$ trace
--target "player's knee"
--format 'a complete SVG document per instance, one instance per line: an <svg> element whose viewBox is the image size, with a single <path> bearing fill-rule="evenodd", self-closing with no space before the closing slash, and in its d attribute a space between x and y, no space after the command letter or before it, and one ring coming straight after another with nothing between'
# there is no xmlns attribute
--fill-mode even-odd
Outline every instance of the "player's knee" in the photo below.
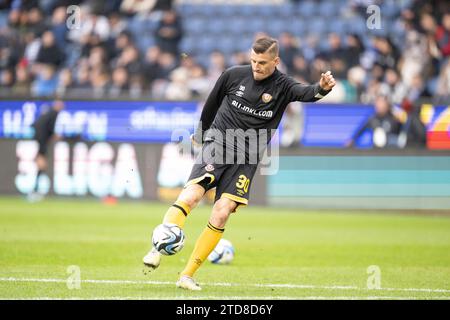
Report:
<svg viewBox="0 0 450 320"><path fill-rule="evenodd" d="M195 208L201 199L201 197L199 197L195 194L191 193L187 194L185 194L179 197L178 196L178 200L183 202L188 205L190 209L191 209Z"/></svg>
<svg viewBox="0 0 450 320"><path fill-rule="evenodd" d="M187 204L191 209L195 208L197 205L201 200L205 192L203 188L199 186L195 185L191 186L190 186L183 190L181 194L179 195L178 200L183 202Z"/></svg>
<svg viewBox="0 0 450 320"><path fill-rule="evenodd" d="M223 228L225 225L229 217L234 210L236 206L235 202L225 198L222 198L217 201L214 206L211 218L211 223L215 226L219 228Z"/></svg>
<svg viewBox="0 0 450 320"><path fill-rule="evenodd" d="M38 154L36 158L36 163L39 169L44 170L42 169L46 169L47 165L47 162L45 156L41 154Z"/></svg>
<svg viewBox="0 0 450 320"><path fill-rule="evenodd" d="M211 215L210 222L212 225L218 228L224 228L228 219L230 213L225 212L225 211L216 210L214 211L213 209L213 214Z"/></svg>

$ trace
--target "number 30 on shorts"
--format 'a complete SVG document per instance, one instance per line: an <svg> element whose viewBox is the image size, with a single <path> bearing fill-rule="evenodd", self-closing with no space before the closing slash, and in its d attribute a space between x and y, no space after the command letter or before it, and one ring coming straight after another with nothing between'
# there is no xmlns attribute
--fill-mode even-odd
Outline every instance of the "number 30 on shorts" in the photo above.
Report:
<svg viewBox="0 0 450 320"><path fill-rule="evenodd" d="M249 186L250 182L250 178L249 180L245 175L240 175L238 179L238 182L236 183L236 187L245 191L246 194L248 191Z"/></svg>

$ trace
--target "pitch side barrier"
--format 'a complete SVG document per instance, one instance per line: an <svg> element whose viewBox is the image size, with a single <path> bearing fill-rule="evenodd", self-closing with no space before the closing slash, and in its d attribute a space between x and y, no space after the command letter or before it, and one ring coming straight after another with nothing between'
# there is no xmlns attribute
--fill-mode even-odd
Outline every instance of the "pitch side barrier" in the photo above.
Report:
<svg viewBox="0 0 450 320"><path fill-rule="evenodd" d="M434 210L450 212L450 151L446 150L408 149L400 150L382 150L330 149L305 148L296 150L290 149L280 149L279 171L275 175L267 176L267 201L269 205L316 209L337 209L404 210L408 211L423 210Z"/></svg>

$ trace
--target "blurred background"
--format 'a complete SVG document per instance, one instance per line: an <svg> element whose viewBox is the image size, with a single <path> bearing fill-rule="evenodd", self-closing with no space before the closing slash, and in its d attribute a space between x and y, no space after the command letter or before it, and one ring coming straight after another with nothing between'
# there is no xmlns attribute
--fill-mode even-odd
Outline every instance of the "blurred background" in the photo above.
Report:
<svg viewBox="0 0 450 320"><path fill-rule="evenodd" d="M288 107L274 143L281 147L277 174L255 178L252 188L252 199L256 204L327 208L450 209L450 5L449 1L393 0L304 0L214 0L106 0L0 0L0 149L2 160L0 193L28 195L35 187L40 193L62 196L126 198L169 201L176 196L190 172L192 157L180 154L178 145L172 142L172 134L177 128L193 132L205 99L220 74L230 66L249 63L249 50L254 39L264 34L277 38L280 44L281 70L304 84L317 82L322 71L331 70L338 81L332 92L318 103L293 103ZM50 145L48 156L48 168L36 183L37 165L33 162L38 148L33 138L33 123L52 106L54 99L64 100L65 107L59 114L54 129L60 140Z"/></svg>

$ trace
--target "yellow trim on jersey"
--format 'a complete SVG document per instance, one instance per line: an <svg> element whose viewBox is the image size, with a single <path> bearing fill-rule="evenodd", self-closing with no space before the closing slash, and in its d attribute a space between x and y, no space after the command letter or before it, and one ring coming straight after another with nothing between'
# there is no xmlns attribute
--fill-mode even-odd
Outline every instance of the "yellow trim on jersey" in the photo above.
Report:
<svg viewBox="0 0 450 320"><path fill-rule="evenodd" d="M190 185L195 184L199 182L208 177L212 179L211 180L208 184L209 184L213 183L215 179L214 175L213 175L209 173L206 173L200 177L192 179L185 184L185 188L186 187Z"/></svg>

